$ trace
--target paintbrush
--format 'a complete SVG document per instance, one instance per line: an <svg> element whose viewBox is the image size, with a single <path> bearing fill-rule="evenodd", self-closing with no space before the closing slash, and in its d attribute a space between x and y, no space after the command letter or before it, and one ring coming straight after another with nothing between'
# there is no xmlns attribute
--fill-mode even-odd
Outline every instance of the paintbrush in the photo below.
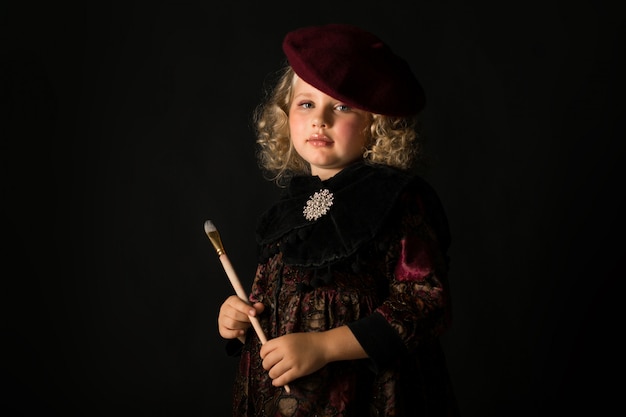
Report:
<svg viewBox="0 0 626 417"><path fill-rule="evenodd" d="M226 273L238 297L248 304L250 304L248 297L225 251L220 235L212 221L208 220L204 223L205 232L211 241L214 247ZM257 317L253 316L248 316L254 329L262 344L266 343L267 339L263 330ZM284 388L288 394L290 390L289 385L285 385Z"/></svg>

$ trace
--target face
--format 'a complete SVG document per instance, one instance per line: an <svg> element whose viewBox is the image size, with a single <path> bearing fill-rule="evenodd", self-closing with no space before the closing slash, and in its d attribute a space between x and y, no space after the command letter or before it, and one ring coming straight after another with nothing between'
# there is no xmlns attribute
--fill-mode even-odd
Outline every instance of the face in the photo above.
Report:
<svg viewBox="0 0 626 417"><path fill-rule="evenodd" d="M365 132L370 120L370 113L352 108L318 90L297 77L293 89L293 96L289 111L289 125L291 140L296 151L302 158L310 164L312 175L317 175L323 180L328 179L352 163L362 158L366 140Z"/></svg>

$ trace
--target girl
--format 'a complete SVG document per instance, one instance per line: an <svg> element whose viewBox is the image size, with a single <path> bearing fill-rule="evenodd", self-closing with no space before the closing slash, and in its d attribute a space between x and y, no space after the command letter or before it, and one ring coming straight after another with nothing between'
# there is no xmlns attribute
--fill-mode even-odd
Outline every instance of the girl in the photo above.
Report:
<svg viewBox="0 0 626 417"><path fill-rule="evenodd" d="M259 261L248 303L235 296L228 297L219 309L218 326L220 335L227 340L230 354L241 356L234 386L233 416L454 416L457 410L439 337L450 326L450 301L447 281L449 236L445 213L434 191L419 176L409 173L418 155L416 119L424 104L424 92L406 62L373 34L351 25L334 24L299 28L287 34L282 44L288 63L273 90L255 112L259 165L284 190L281 199L260 217L257 230ZM251 329L249 316L257 316L269 340L263 345Z"/></svg>

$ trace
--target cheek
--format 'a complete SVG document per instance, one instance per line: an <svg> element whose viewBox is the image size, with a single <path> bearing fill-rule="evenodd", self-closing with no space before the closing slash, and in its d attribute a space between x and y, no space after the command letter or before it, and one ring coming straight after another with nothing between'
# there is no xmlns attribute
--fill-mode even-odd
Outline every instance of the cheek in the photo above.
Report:
<svg viewBox="0 0 626 417"><path fill-rule="evenodd" d="M301 118L298 117L294 115L291 115L288 120L288 124L289 130L292 135L302 129L303 124Z"/></svg>
<svg viewBox="0 0 626 417"><path fill-rule="evenodd" d="M362 123L354 123L346 124L342 126L341 130L342 136L347 138L351 138L350 142L357 146L365 146L365 138L364 127Z"/></svg>

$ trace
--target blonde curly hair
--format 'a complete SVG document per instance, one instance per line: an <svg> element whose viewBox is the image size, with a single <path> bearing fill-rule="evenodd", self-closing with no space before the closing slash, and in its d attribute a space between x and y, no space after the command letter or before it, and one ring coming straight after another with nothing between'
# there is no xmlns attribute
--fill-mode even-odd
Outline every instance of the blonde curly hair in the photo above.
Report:
<svg viewBox="0 0 626 417"><path fill-rule="evenodd" d="M289 133L288 114L292 99L293 85L297 76L291 66L287 65L275 74L276 80L272 87L266 91L265 98L253 113L253 121L256 132L257 160L266 178L275 182L283 187L291 176L301 174L310 174L310 166L294 149ZM371 113L371 121L366 130L366 144L363 154L363 159L372 163L383 164L405 170L412 168L418 156L419 150L417 127L418 123L417 115L409 117L394 117Z"/></svg>

